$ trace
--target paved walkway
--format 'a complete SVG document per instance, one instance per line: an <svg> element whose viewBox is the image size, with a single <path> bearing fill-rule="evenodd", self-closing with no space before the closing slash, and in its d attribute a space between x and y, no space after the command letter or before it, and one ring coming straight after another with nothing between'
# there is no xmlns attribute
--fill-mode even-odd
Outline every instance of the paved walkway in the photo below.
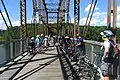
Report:
<svg viewBox="0 0 120 80"><path fill-rule="evenodd" d="M58 55L57 51L55 47L50 47L47 52L46 50L45 53L39 53L32 55L26 56L19 61L13 64L12 62L12 66L9 66L8 69L7 69L3 72L0 74L0 80L63 80L63 76L60 64L59 59L57 55Z"/></svg>

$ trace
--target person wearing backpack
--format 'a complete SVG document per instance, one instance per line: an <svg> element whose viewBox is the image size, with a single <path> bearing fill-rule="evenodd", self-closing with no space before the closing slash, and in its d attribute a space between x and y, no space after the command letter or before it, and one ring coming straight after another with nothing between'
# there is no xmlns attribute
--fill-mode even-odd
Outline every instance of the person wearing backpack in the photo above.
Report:
<svg viewBox="0 0 120 80"><path fill-rule="evenodd" d="M101 68L102 74L104 78L104 80L110 80L110 79L112 76L112 67L113 63L114 49L114 41L112 39L114 35L112 31L108 30L106 30L100 33L102 36L103 42L104 40L103 47L103 54L104 52L102 59Z"/></svg>

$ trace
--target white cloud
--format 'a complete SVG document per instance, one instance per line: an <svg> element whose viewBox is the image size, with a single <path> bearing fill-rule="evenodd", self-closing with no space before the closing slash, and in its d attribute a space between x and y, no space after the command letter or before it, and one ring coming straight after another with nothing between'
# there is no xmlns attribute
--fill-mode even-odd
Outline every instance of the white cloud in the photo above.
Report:
<svg viewBox="0 0 120 80"><path fill-rule="evenodd" d="M13 21L12 24L14 26L20 26L20 20L16 20L18 21Z"/></svg>
<svg viewBox="0 0 120 80"><path fill-rule="evenodd" d="M5 19L7 16L5 12L4 12L2 12L2 13ZM0 15L0 21L2 18L1 13Z"/></svg>
<svg viewBox="0 0 120 80"><path fill-rule="evenodd" d="M91 21L90 25L97 26L95 25L100 26L106 26L107 24L107 12L100 12L98 11L94 13ZM120 6L118 6L117 9L117 26L120 27ZM85 17L81 19L80 20L80 25L85 25L85 22L87 18ZM111 17L111 23L112 23L112 15ZM87 7L86 10L87 12ZM74 19L73 18L73 20L74 20ZM112 24L111 24L111 25L112 25Z"/></svg>
<svg viewBox="0 0 120 80"><path fill-rule="evenodd" d="M120 6L118 6L117 9L117 14L120 14Z"/></svg>
<svg viewBox="0 0 120 80"><path fill-rule="evenodd" d="M1 15L0 13L0 29L6 30L6 28L5 26L4 28L5 24ZM3 15L6 20L7 16L5 12L2 12Z"/></svg>
<svg viewBox="0 0 120 80"><path fill-rule="evenodd" d="M91 4L90 4L85 8L85 12L89 12L89 11ZM95 10L99 10L99 8L97 7L95 7ZM93 6L94 6L92 3L92 8L93 10Z"/></svg>

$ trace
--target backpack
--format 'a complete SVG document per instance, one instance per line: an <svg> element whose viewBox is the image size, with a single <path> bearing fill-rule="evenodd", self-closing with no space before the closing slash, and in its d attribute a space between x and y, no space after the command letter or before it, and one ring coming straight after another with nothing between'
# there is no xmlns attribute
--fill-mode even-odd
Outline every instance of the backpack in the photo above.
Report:
<svg viewBox="0 0 120 80"><path fill-rule="evenodd" d="M114 52L113 57L116 56L120 55L119 54L119 52L120 50L119 50L117 45L113 44L113 42L109 41L110 43L114 48Z"/></svg>

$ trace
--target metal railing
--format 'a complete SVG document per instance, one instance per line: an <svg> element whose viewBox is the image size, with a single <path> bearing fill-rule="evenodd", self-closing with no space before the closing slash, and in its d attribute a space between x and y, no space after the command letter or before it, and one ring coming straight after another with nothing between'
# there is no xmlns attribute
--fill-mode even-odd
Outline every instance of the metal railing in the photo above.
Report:
<svg viewBox="0 0 120 80"><path fill-rule="evenodd" d="M95 54L94 52L98 53L103 54L103 50L102 52L101 47L103 43L95 41L85 40L85 42L86 50L85 50L88 57L91 62L95 61L94 60ZM119 59L118 71L117 69L118 73L117 71L118 76L118 79L120 79L120 58ZM95 64L96 66L100 68L101 62L99 58L98 58L96 63ZM120 44L118 44L118 48L120 49ZM120 57L120 53L119 56Z"/></svg>
<svg viewBox="0 0 120 80"><path fill-rule="evenodd" d="M0 67L10 61L14 59L20 55L22 55L23 54L22 49L22 42L25 41L26 45L25 43L25 47L23 51L25 52L27 49L28 39L23 40L21 39L15 39L17 40L5 41L0 41Z"/></svg>

